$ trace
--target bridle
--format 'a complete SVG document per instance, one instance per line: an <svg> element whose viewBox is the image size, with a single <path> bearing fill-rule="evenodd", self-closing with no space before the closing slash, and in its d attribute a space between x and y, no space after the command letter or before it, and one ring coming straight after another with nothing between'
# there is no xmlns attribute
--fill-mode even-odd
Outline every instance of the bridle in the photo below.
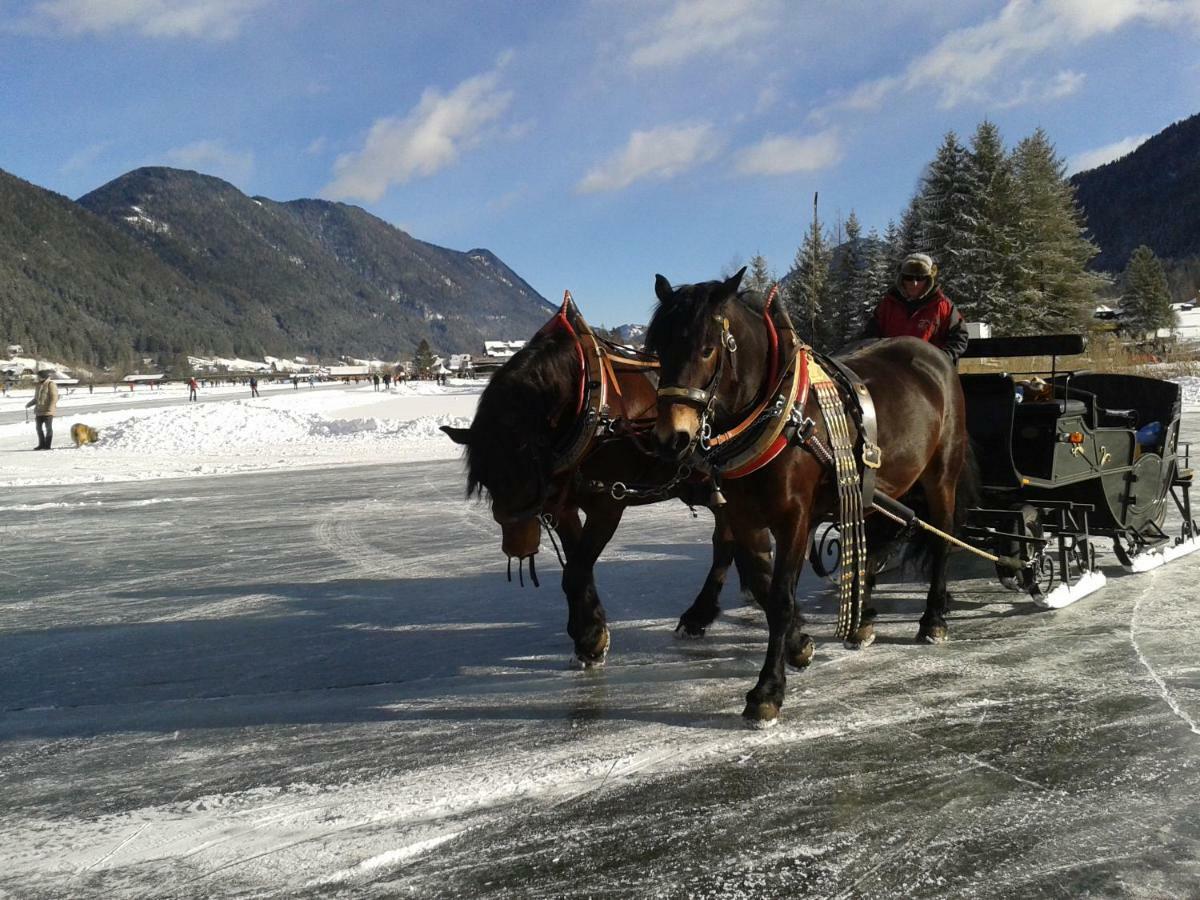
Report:
<svg viewBox="0 0 1200 900"><path fill-rule="evenodd" d="M657 390L657 399L692 407L700 411L700 426L696 436L689 447L689 453L699 441L702 450L711 434L711 425L716 399L716 393L723 375L727 356L732 356L737 350L737 341L730 330L728 317L714 314L713 319L721 325L717 363L712 374L704 388L697 388L678 385L660 386Z"/></svg>
<svg viewBox="0 0 1200 900"><path fill-rule="evenodd" d="M778 294L778 285L773 285L764 302L762 315L768 338L768 372L761 393L761 400L741 422L725 432L713 436L713 421L717 389L724 371L727 357L731 366L733 354L737 352L737 342L730 329L728 316L717 314L712 319L721 325L719 356L712 375L703 389L674 385L658 388L658 399L693 407L700 411L700 424L695 437L685 452L692 456L698 448L701 453L706 453L737 437L759 420L777 389L776 383L780 376L786 378L788 368L782 361L779 334L771 314L772 305ZM785 330L790 333L792 328L785 314Z"/></svg>

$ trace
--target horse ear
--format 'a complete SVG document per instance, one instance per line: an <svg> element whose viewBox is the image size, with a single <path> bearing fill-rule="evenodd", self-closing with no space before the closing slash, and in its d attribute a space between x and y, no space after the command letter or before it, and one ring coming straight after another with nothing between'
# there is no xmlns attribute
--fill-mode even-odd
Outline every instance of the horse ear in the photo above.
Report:
<svg viewBox="0 0 1200 900"><path fill-rule="evenodd" d="M470 445L470 432L468 428L461 428L445 425L440 427L440 430L444 432L449 438L457 444L466 445Z"/></svg>
<svg viewBox="0 0 1200 900"><path fill-rule="evenodd" d="M740 270L724 282L724 287L728 290L730 294L736 294L740 287L743 278L748 267L743 266Z"/></svg>
<svg viewBox="0 0 1200 900"><path fill-rule="evenodd" d="M665 277L660 274L656 274L655 279L655 292L658 299L662 305L666 306L670 304L674 297L674 293L669 281Z"/></svg>

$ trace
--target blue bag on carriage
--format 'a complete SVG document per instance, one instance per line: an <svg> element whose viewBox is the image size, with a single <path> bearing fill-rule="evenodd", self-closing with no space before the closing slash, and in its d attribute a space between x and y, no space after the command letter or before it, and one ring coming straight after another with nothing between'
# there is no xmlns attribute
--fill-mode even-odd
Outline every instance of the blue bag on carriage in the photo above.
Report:
<svg viewBox="0 0 1200 900"><path fill-rule="evenodd" d="M1163 429L1161 422L1156 421L1147 424L1138 430L1135 437L1138 445L1143 448L1148 448L1156 446L1162 437Z"/></svg>

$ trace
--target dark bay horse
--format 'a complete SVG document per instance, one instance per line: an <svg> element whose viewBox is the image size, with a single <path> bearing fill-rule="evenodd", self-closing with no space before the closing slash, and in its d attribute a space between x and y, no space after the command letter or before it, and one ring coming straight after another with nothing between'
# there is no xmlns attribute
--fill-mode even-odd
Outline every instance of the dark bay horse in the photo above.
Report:
<svg viewBox="0 0 1200 900"><path fill-rule="evenodd" d="M790 364L772 357L771 338L762 313L737 293L744 269L728 280L673 287L660 275L655 279L658 304L648 329L647 348L659 355L662 368L656 435L663 458L678 461L702 452L709 436L735 427L761 401L770 369ZM898 338L872 344L841 360L865 383L874 400L882 458L876 489L896 499L918 486L923 492L930 523L948 532L955 530L957 485L970 471L963 394L954 368L945 353L918 339ZM838 513L838 495L832 468L794 440L769 462L746 476L723 482L729 520L734 530L767 526L775 538L774 571L765 608L769 627L768 651L756 685L748 694L744 715L752 724L771 724L777 717L785 695L785 660L798 667L807 665L813 648L793 599L814 524ZM946 544L932 544L930 588L917 640L936 644L947 637ZM817 436L829 446L827 424L811 391L800 414L813 421ZM874 636L867 613L862 627L847 643L865 646Z"/></svg>
<svg viewBox="0 0 1200 900"><path fill-rule="evenodd" d="M521 566L527 558L532 578L543 526L550 523L561 541L565 557L562 584L568 603L568 632L574 643L576 667L603 665L610 645L606 615L595 586L594 565L615 532L626 507L677 498L694 505L707 503L709 488L677 463L665 462L653 452L651 433L656 412L657 363L626 358L595 338L568 297L558 315L495 373L481 396L470 428L442 427L451 438L466 447L467 494L487 498L502 533L502 552ZM761 604L770 582L770 535L761 525L735 536L722 514L715 514L712 567L695 601L682 615L676 632L683 637L701 637L719 614L718 598L731 562L736 562L743 587ZM604 387L604 404L596 392Z"/></svg>

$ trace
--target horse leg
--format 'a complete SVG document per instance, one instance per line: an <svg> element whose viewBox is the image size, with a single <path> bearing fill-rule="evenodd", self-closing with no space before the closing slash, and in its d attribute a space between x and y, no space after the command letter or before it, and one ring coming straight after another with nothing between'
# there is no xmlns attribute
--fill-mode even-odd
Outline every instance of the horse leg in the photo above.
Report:
<svg viewBox="0 0 1200 900"><path fill-rule="evenodd" d="M570 664L576 669L603 666L610 646L610 637L605 613L594 584L594 565L618 526L624 509L622 505L611 502L596 504L587 510L586 523L581 525L577 510L564 514L556 529L562 539L566 557L561 584L568 602L568 634L574 640L575 654Z"/></svg>
<svg viewBox="0 0 1200 900"><path fill-rule="evenodd" d="M865 523L867 554L865 565L866 579L863 588L860 626L843 644L850 649L864 649L874 643L876 638L874 624L878 614L872 603L872 596L877 583L877 575L887 563L895 551L900 535L895 525L879 516L868 517Z"/></svg>
<svg viewBox="0 0 1200 900"><path fill-rule="evenodd" d="M793 636L793 646L799 650L804 634L792 635L799 617L794 598L801 569L808 550L809 534L807 505L803 505L800 512L785 526L773 531L776 539L776 550L774 571L765 609L769 631L767 653L756 685L747 695L743 717L751 726L764 727L775 724L783 703L786 684L785 661L789 655L789 636Z"/></svg>
<svg viewBox="0 0 1200 900"><path fill-rule="evenodd" d="M918 642L935 644L945 642L948 637L948 625L945 617L949 607L950 595L947 589L946 571L950 547L944 540L930 535L928 548L930 585L925 612L921 618L917 638ZM955 478L944 479L940 476L922 480L929 508L930 522L936 527L948 533L953 533L955 521Z"/></svg>
<svg viewBox="0 0 1200 900"><path fill-rule="evenodd" d="M735 541L727 517L720 507L713 510L714 528L712 536L712 564L704 584L692 604L681 616L675 631L677 638L698 639L703 637L708 627L720 614L719 596L724 584L728 570L735 558Z"/></svg>
<svg viewBox="0 0 1200 900"><path fill-rule="evenodd" d="M746 603L761 608L765 607L772 576L772 548L769 528L758 528L735 533L734 561L738 571L740 586Z"/></svg>

